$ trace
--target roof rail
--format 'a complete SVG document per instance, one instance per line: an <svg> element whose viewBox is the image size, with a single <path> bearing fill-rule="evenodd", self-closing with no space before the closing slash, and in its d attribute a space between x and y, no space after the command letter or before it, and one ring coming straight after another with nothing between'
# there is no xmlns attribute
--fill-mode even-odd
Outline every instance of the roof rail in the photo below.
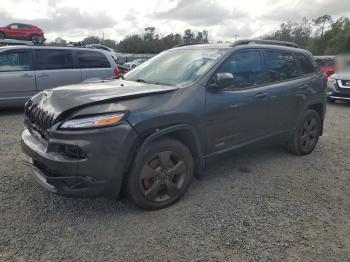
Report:
<svg viewBox="0 0 350 262"><path fill-rule="evenodd" d="M187 43L179 44L173 47L174 48L185 46L197 45L202 44L204 43L198 43L190 42L192 43Z"/></svg>
<svg viewBox="0 0 350 262"><path fill-rule="evenodd" d="M235 42L232 46L232 47L241 45L256 44L277 45L280 46L292 47L295 48L300 48L300 46L294 43L290 42L283 41L269 40L251 39L247 39L249 40L240 40Z"/></svg>

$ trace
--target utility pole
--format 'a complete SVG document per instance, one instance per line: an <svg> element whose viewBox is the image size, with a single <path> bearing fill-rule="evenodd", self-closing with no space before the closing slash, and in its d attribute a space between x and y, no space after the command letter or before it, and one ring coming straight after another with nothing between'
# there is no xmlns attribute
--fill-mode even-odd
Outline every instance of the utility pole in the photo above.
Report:
<svg viewBox="0 0 350 262"><path fill-rule="evenodd" d="M235 43L237 39L237 37L240 37L238 36L240 35L236 34L232 36L236 37L235 38Z"/></svg>

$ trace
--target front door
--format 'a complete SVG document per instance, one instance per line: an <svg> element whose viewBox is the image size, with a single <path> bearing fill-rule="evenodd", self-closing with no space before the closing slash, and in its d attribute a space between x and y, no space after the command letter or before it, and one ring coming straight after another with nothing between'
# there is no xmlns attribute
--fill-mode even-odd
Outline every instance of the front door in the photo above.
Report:
<svg viewBox="0 0 350 262"><path fill-rule="evenodd" d="M208 88L206 95L206 112L205 119L207 143L208 146L206 151L208 155L218 152L229 150L233 148L253 141L267 135L268 131L268 126L266 125L267 111L266 107L268 98L266 82L266 75L262 65L262 59L261 52L257 49L237 51L227 59L218 69L215 73L232 73L234 77L233 85L223 90L210 91Z"/></svg>

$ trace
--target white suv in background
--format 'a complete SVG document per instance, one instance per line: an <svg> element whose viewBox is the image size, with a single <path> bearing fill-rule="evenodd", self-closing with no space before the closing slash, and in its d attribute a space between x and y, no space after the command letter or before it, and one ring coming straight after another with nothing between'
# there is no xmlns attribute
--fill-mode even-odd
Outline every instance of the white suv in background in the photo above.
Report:
<svg viewBox="0 0 350 262"><path fill-rule="evenodd" d="M31 97L37 93L45 89L91 81L96 81L110 78L121 75L116 63L110 54L101 50L82 48L52 47L34 46L8 46L6 47L0 47L0 107L21 106Z"/></svg>

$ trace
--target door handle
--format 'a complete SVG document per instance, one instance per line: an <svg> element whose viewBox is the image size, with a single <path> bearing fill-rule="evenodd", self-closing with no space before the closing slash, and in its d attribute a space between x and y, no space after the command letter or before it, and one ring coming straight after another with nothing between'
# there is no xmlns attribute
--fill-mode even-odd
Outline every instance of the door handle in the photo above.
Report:
<svg viewBox="0 0 350 262"><path fill-rule="evenodd" d="M301 89L307 88L309 86L306 84L299 84L297 87Z"/></svg>
<svg viewBox="0 0 350 262"><path fill-rule="evenodd" d="M31 78L34 76L30 74L24 74L20 77L25 78Z"/></svg>
<svg viewBox="0 0 350 262"><path fill-rule="evenodd" d="M43 74L38 75L39 78L44 77L50 76L49 75L45 73L41 73Z"/></svg>
<svg viewBox="0 0 350 262"><path fill-rule="evenodd" d="M262 98L266 98L267 97L267 93L265 93L259 92L261 93L257 93L255 96L255 98L259 98L258 99Z"/></svg>

